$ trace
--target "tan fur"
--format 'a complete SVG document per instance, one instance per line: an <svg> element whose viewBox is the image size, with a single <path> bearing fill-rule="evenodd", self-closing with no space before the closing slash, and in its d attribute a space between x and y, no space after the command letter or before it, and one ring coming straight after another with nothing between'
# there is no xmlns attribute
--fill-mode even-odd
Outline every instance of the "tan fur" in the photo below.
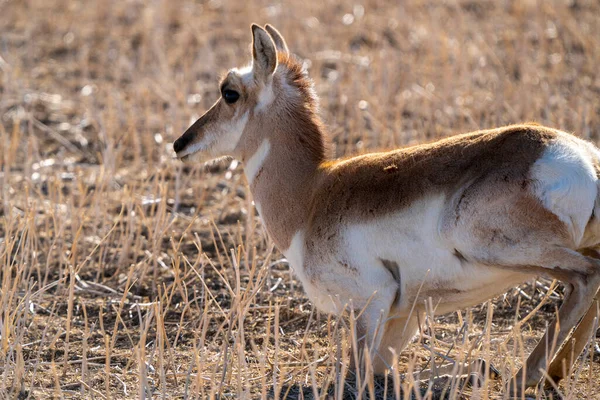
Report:
<svg viewBox="0 0 600 400"><path fill-rule="evenodd" d="M525 191L529 184L529 170L550 140L556 139L556 133L547 128L528 125L517 125L454 136L437 142L380 153L374 153L348 159L323 163L321 169L327 177L323 184L323 205L334 203L347 214L352 212L352 217L367 218L371 215L380 215L408 206L415 200L434 192L450 192L463 185L468 185L469 189L462 194L463 200L467 200L473 190L487 190L486 185L514 185L514 191ZM456 214L459 219L461 204L457 204Z"/></svg>
<svg viewBox="0 0 600 400"><path fill-rule="evenodd" d="M321 178L315 192L311 220L318 221L319 232L333 235L336 225L345 219L364 220L395 212L432 193L444 193L455 202L449 202L450 214L445 228L450 229L461 222L462 212L466 205L481 200L483 195L491 197L515 193L523 204L523 209L529 220L545 221L555 234L563 236L563 226L557 219L530 197L529 188L530 183L529 169L540 155L549 141L556 139L556 133L551 129L530 125L515 125L507 127L454 136L437 142L381 153L376 153L335 161L323 162L319 168ZM323 239L320 235L314 232L316 241Z"/></svg>
<svg viewBox="0 0 600 400"><path fill-rule="evenodd" d="M573 335L580 340L591 331L594 313L589 311L600 283L600 260L583 253L584 248L600 245L599 196L597 177L590 177L586 169L592 162L597 173L600 151L590 144L565 133L532 123L479 131L455 136L432 143L337 160L328 158L328 140L317 113L317 100L310 80L300 64L289 52L281 34L272 27L263 29L253 24L253 75L243 75L237 70L230 71L221 83L221 89L237 90L241 98L232 105L221 99L177 140L174 146L180 156L187 156L186 150L223 124L242 115L248 116L235 148L229 154L247 163L254 162L250 188L269 234L279 248L294 257L309 297L319 306L327 309L328 295L343 304L349 302L367 307L359 324L369 341L382 349L373 364L375 372L382 372L390 361L389 346L400 352L412 335L424 310L419 305L412 316L407 313L406 304L431 297L435 303L461 307L476 304L533 275L543 274L564 281L568 289L560 314L561 326L552 325L516 379L527 373L526 387L535 385L540 378L546 352L545 343L566 343L572 329L584 315L583 322ZM414 279L404 293L403 267L399 261L380 256L370 260L368 250L357 266L350 261L354 248L346 246L343 229L354 226L382 227L387 218L400 216L410 221L412 215L427 215L417 207L431 207L432 198L438 201L431 234L430 249L437 251L457 275L470 271L483 278L467 276L476 285L465 291L455 276L439 275L418 285ZM553 154L557 147L562 151L574 151L577 163L564 165L576 171L560 171L560 157ZM552 377L563 378L558 366L568 353L562 349L551 365ZM418 261L409 269L416 276L423 272ZM506 282L489 281L498 270ZM540 176L535 167L539 161L547 176ZM410 238L410 233L391 229L402 238ZM564 185L565 194L551 185ZM380 314L391 319L376 322ZM573 222L573 208L576 212L578 225ZM413 248L417 252L427 252L428 248ZM581 350L581 344L566 348ZM557 174L563 180L554 183ZM555 197L546 198L545 191Z"/></svg>

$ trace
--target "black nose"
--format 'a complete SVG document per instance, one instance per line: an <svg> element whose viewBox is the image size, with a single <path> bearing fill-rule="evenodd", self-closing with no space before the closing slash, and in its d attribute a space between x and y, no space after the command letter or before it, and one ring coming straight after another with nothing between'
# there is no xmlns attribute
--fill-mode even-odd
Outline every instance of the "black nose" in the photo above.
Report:
<svg viewBox="0 0 600 400"><path fill-rule="evenodd" d="M173 148L176 153L178 153L185 148L188 142L189 142L189 138L184 134L176 140L173 144Z"/></svg>

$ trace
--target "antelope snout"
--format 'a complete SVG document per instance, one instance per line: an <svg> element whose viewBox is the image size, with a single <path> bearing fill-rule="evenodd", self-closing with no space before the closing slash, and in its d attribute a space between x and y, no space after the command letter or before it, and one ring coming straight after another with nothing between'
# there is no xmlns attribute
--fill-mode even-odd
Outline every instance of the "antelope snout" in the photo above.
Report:
<svg viewBox="0 0 600 400"><path fill-rule="evenodd" d="M183 161L187 161L187 157L203 149L201 147L197 141L197 133L189 128L185 133L178 138L173 144L173 148L178 158Z"/></svg>
<svg viewBox="0 0 600 400"><path fill-rule="evenodd" d="M195 122L173 143L173 148L176 153L178 158L184 161L190 156L195 153L206 150L206 143L202 140L205 136L205 130L207 118L206 117L207 113Z"/></svg>
<svg viewBox="0 0 600 400"><path fill-rule="evenodd" d="M185 134L184 134L178 138L173 144L173 148L176 153L177 153L178 157L181 157L180 154L186 147L190 141L190 136Z"/></svg>

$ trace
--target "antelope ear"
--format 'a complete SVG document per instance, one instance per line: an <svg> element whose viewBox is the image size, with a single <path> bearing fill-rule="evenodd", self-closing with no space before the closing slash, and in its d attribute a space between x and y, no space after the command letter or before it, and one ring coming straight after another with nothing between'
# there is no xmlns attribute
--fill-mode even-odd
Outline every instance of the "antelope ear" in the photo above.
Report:
<svg viewBox="0 0 600 400"><path fill-rule="evenodd" d="M256 77L259 77L265 79L272 75L277 65L277 53L275 45L268 33L262 28L256 24L252 24L253 44L252 43L253 63L253 69Z"/></svg>
<svg viewBox="0 0 600 400"><path fill-rule="evenodd" d="M288 46L287 45L284 38L283 37L278 30L273 27L272 25L268 24L265 25L265 30L268 32L275 44L277 51L282 53L289 54Z"/></svg>

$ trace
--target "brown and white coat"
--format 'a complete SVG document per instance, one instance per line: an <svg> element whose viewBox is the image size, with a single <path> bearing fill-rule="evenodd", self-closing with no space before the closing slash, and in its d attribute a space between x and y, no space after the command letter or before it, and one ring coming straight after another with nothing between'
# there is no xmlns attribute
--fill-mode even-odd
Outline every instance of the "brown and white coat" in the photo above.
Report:
<svg viewBox="0 0 600 400"><path fill-rule="evenodd" d="M199 151L216 156L229 155L242 160L256 207L271 238L285 254L311 300L322 312L339 313L348 304L363 311L360 324L375 351L374 366L377 373L392 365L390 347L399 352L416 333L424 299L431 297L440 314L480 303L538 274L561 279L567 286L567 294L559 315L558 343L564 343L575 325L577 342L562 347L548 371L552 378L562 379L562 362L573 350L579 353L593 326L592 306L600 281L600 263L591 250L600 244L598 167L600 163L600 151L595 146L564 132L532 124L516 125L455 136L433 143L339 160L329 160L326 135L317 113L317 100L311 82L300 63L291 56L281 35L268 24L264 29L253 24L253 64L248 68L231 70L221 84L222 98L173 144L180 159L193 159ZM553 325L528 360L525 386L535 385L541 377L539 368L544 366L545 340L553 341Z"/></svg>

